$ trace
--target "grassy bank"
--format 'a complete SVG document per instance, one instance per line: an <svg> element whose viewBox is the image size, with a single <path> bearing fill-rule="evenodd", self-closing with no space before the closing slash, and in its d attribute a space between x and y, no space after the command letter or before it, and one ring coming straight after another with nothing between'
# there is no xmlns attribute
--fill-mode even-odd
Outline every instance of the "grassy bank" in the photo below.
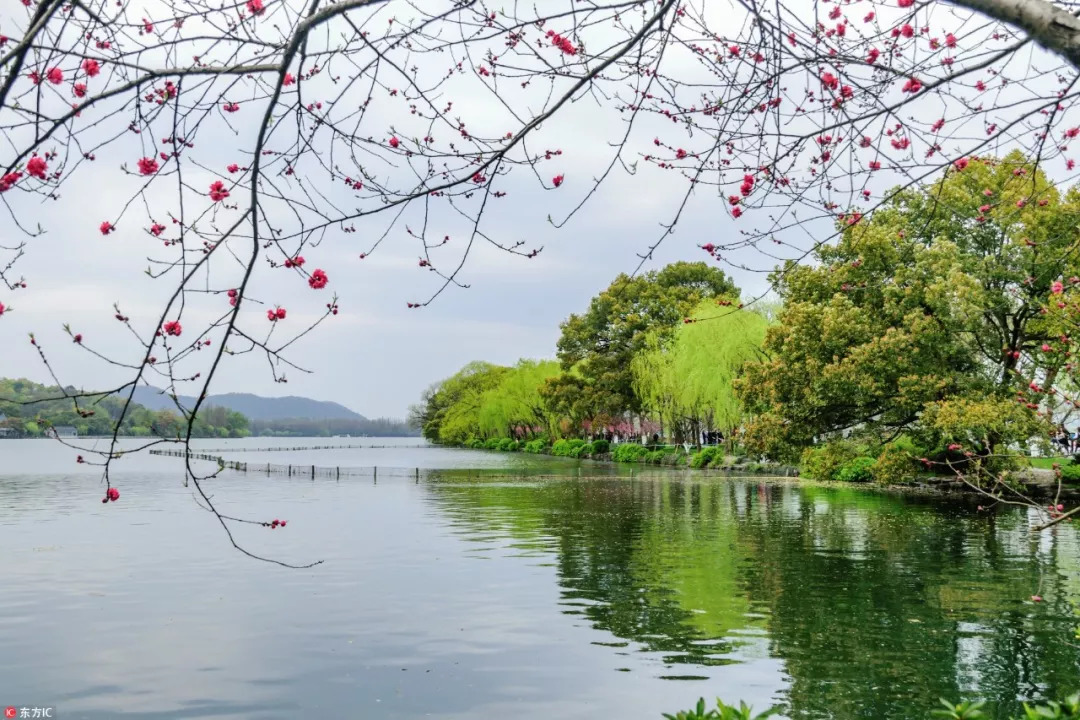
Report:
<svg viewBox="0 0 1080 720"><path fill-rule="evenodd" d="M745 456L725 454L722 447L713 446L686 451L682 446L662 445L644 445L636 443L624 443L612 444L604 440L587 441L579 439L561 439L549 444L544 438L521 442L507 438L492 438L487 440L473 440L460 446L471 449L505 452L514 452L607 462L701 469L709 468L746 474L761 474L779 476L794 476L799 473L795 467L780 464L757 462Z"/></svg>

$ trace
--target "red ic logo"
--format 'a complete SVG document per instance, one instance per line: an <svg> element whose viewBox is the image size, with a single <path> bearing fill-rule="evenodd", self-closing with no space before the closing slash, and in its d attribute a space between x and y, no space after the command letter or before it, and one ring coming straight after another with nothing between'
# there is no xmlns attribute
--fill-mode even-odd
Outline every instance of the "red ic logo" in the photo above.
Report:
<svg viewBox="0 0 1080 720"><path fill-rule="evenodd" d="M7 706L4 711L4 717L8 719L15 718L17 717L17 709L12 706Z"/></svg>

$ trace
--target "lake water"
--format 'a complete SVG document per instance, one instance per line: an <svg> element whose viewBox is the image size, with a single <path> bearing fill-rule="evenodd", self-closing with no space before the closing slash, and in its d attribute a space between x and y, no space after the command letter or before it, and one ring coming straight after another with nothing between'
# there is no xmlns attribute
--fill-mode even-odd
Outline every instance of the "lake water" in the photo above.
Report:
<svg viewBox="0 0 1080 720"><path fill-rule="evenodd" d="M1017 701L1080 689L1076 602L1080 602L1080 553L1073 525L1033 536L1029 514L1019 510L978 512L974 501L913 498L853 489L643 470L548 458L416 447L417 439L391 441L400 447L287 452L241 450L328 443L327 439L201 441L229 458L258 462L421 469L339 481L228 472L207 483L224 513L260 519L286 518L287 529L240 527L236 537L250 549L289 562L325 561L314 569L292 570L248 559L231 548L219 526L182 485L179 459L129 456L115 467L121 501L103 506L99 475L54 441L0 441L0 705L56 706L64 720L209 718L460 719L471 718L660 720L660 714L688 708L700 697L747 701L759 709L782 702L792 718L925 718L939 697L985 697L1001 718Z"/></svg>

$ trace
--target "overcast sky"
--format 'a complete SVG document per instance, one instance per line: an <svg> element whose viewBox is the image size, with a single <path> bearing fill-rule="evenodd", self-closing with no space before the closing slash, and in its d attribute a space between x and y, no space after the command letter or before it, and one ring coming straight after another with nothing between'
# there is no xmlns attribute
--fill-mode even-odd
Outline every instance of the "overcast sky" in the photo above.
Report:
<svg viewBox="0 0 1080 720"><path fill-rule="evenodd" d="M583 198L608 163L624 127L615 102L588 97L567 106L540 127L526 149L531 153L559 149L563 153L496 182L508 196L488 204L481 230L502 243L545 248L536 259L513 256L477 240L458 279L470 288L452 287L422 310L407 310L406 303L426 300L441 282L417 263L423 247L405 228L418 229L426 219L418 205L369 257L360 259L385 231L388 216L355 223L356 232L331 231L317 246L305 246L306 269L323 268L331 278L327 290L312 291L298 274L257 264L251 297L242 314L248 332L266 332L265 303L289 309L280 332L298 331L317 318L335 291L342 311L299 342L287 357L312 373L284 369L289 383L274 383L264 355L227 356L209 392L249 392L265 395L297 395L337 401L367 416L402 416L424 389L474 359L509 364L520 358L553 358L561 320L580 310L620 272L630 272L676 211L689 183L680 173L642 162L634 175L618 170L566 225L556 230L547 218L561 218ZM16 270L27 277L28 289L0 294L0 301L14 309L0 318L0 375L52 382L27 334L36 333L62 383L93 389L114 387L132 376L74 347L62 328L64 322L83 335L86 347L129 363L141 359L141 348L113 317L116 301L142 334L152 333L172 284L147 277L148 257L171 258L177 254L145 233L152 220L166 223L178 204L175 186L167 175L156 179L147 195L120 214L143 180L118 170L155 151L145 135L125 138L102 151L60 188L58 201L7 194L25 224L40 223L46 234L31 241ZM204 187L217 178L232 179L224 169L231 161L247 165L253 132L265 105L228 96L242 105L237 114L210 116L200 129L192 157L203 169L186 171L185 180L198 190L184 202L207 207ZM733 220L716 188L701 187L645 270L679 260L711 260L698 245L733 241L750 222ZM453 98L474 135L497 137L522 125L507 114L505 103L534 112L546 102L543 90L504 83L495 94L477 91L475 75L464 75L441 89L444 98ZM364 147L364 170L389 179L410 175L401 156L378 154L388 136L420 137L427 131L410 120L408 97L377 95L362 132L379 147ZM451 241L431 254L433 264L447 273L456 265L468 237L468 223L445 208L428 217L431 238L449 234ZM696 142L666 118L644 117L631 138L627 161L654 151L652 139L658 136L673 148ZM725 265L747 297L763 292L775 261L749 250L731 258L759 272L735 271ZM193 331L225 310L222 295L193 297L182 319ZM318 186L331 200L349 207L361 202L339 182L327 180ZM227 257L215 266L207 285L218 290L232 286ZM802 246L828 230L810 225L783 239ZM23 237L5 218L0 245L12 245ZM308 97L317 97L332 67L321 77L303 84ZM667 59L668 73L696 67L696 60ZM86 123L108 117L109 107L87 111ZM116 223L116 231L104 237L97 228L104 219ZM445 76L442 60L421 69ZM219 228L239 211L220 211ZM566 176L560 189L549 188L554 175ZM196 384L177 387L184 394L198 393Z"/></svg>

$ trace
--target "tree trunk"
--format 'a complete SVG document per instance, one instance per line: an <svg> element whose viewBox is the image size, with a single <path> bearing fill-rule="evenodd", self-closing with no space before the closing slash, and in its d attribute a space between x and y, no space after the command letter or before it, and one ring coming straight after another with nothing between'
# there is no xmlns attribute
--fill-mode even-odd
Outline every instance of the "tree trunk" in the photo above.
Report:
<svg viewBox="0 0 1080 720"><path fill-rule="evenodd" d="M995 19L1014 25L1027 33L1030 38L1040 46L1065 58L1076 67L1080 67L1080 20L1065 9L1045 0L952 0L953 4L970 9Z"/></svg>

